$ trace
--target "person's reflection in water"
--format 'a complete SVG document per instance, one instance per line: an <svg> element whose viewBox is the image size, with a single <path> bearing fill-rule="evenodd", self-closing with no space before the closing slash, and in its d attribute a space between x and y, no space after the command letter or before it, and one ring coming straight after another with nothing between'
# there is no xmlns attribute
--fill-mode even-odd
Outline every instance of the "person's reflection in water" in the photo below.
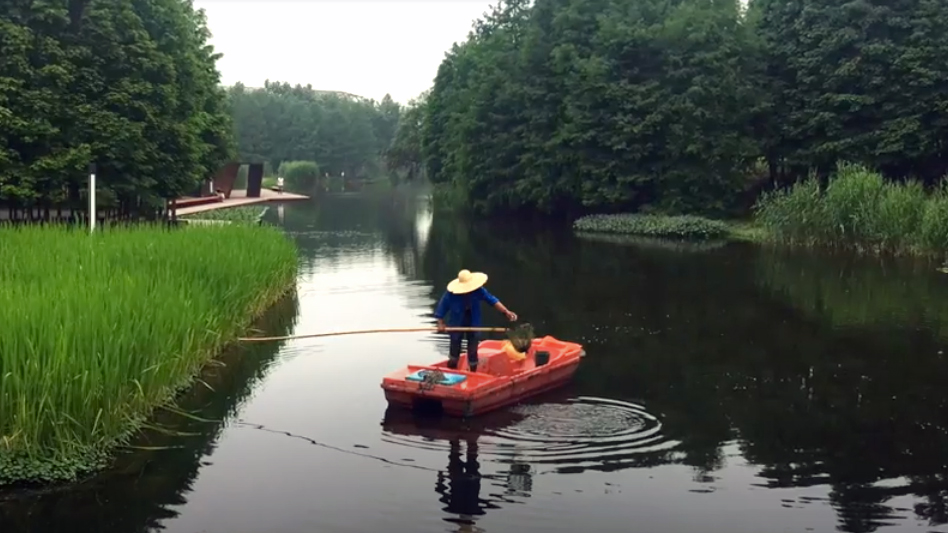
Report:
<svg viewBox="0 0 948 533"><path fill-rule="evenodd" d="M447 471L447 480L444 472L439 472L436 490L442 497L438 500L445 504L444 511L459 516L455 518L446 518L447 521L459 524L458 532L470 533L484 531L474 526L474 517L484 515L487 502L480 498L481 478L477 456L477 438L468 438L466 442L466 452L465 457L462 461L460 439L450 439L449 461Z"/></svg>

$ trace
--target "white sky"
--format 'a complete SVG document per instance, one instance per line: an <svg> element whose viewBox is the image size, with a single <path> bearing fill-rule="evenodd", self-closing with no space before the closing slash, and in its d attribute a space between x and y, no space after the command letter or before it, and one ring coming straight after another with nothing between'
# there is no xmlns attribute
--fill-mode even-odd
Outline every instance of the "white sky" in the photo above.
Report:
<svg viewBox="0 0 948 533"><path fill-rule="evenodd" d="M445 53L453 44L464 40L474 20L487 11L494 0L420 0L412 1L384 0L195 0L195 8L205 8L214 48L224 55L218 63L224 85L230 85L239 81L249 86L262 86L265 80L314 85L314 89L343 91L379 100L388 92L398 102L405 103L430 87Z"/></svg>

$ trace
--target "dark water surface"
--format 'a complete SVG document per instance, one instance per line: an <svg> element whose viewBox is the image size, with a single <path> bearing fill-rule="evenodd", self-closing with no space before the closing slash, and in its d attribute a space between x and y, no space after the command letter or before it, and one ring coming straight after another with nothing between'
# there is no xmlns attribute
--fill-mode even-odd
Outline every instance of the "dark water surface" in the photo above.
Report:
<svg viewBox="0 0 948 533"><path fill-rule="evenodd" d="M463 267L490 273L489 289L541 333L584 343L588 354L570 387L469 423L423 422L388 412L379 384L383 374L407 364L433 362L446 355L445 339L424 333L354 336L248 345L233 350L181 404L209 422L165 414L160 422L185 435L156 434L140 444L153 448L127 455L116 470L74 490L0 500L0 532L168 533L517 532L760 532L899 531L948 532L948 360L944 354L948 320L948 278L929 266L775 253L748 246L676 246L648 241L609 242L513 224L474 224L431 214L416 196L406 193L342 195L272 209L266 218L285 227L302 248L303 260L297 293L267 315L259 328L272 335L431 325L430 314L446 283ZM502 318L487 310L490 325L503 325Z"/></svg>

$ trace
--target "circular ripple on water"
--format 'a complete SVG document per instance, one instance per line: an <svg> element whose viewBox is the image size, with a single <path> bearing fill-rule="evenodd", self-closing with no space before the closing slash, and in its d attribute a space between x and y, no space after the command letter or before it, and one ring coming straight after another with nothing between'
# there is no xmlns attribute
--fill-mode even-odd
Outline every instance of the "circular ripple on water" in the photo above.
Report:
<svg viewBox="0 0 948 533"><path fill-rule="evenodd" d="M515 406L502 415L489 415L481 427L477 421L466 427L448 423L411 430L403 427L399 430L384 432L383 440L396 444L447 453L451 439L469 443L476 439L479 459L505 463L527 463L549 466L560 472L578 472L591 469L609 470L662 463L677 443L663 436L661 421L638 404L598 398L580 397L569 401Z"/></svg>

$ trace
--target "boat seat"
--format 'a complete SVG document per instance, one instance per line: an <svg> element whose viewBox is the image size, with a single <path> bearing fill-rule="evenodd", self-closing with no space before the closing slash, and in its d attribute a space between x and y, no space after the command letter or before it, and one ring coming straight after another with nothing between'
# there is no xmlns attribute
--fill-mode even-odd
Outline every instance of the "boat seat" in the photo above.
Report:
<svg viewBox="0 0 948 533"><path fill-rule="evenodd" d="M523 370L523 361L514 361L501 350L492 350L489 358L484 358L488 363L485 372L491 375L498 376L506 376L515 374Z"/></svg>

